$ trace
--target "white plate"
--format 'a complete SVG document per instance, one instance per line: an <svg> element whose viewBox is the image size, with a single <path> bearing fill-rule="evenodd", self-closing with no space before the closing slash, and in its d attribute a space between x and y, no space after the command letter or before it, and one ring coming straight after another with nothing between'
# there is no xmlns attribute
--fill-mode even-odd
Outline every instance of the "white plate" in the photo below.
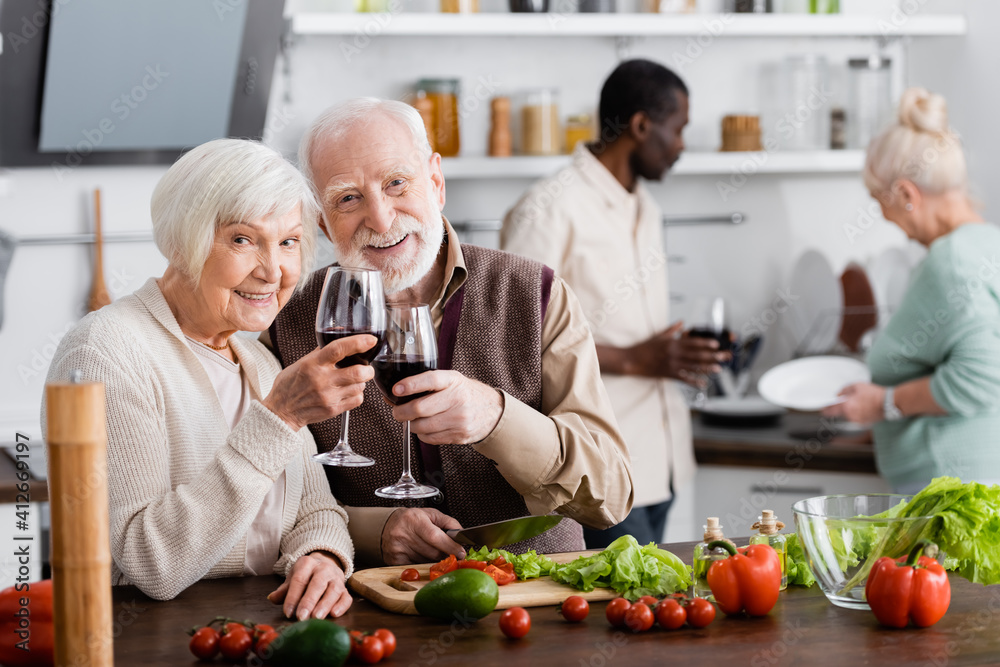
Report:
<svg viewBox="0 0 1000 667"><path fill-rule="evenodd" d="M742 398L722 397L710 397L699 410L704 413L727 417L759 418L783 415L787 410L760 397L746 397Z"/></svg>
<svg viewBox="0 0 1000 667"><path fill-rule="evenodd" d="M788 322L796 341L796 350L802 354L818 354L827 353L836 345L841 326L843 299L841 284L831 265L821 253L815 250L807 250L798 260L792 272L789 287L791 293L801 297L793 303L784 317Z"/></svg>
<svg viewBox="0 0 1000 667"><path fill-rule="evenodd" d="M870 382L870 372L865 364L853 358L834 356L817 356L793 360L770 369L758 381L758 390L761 396L772 403L786 408L804 411L815 411L843 401L837 394L846 386L860 382Z"/></svg>

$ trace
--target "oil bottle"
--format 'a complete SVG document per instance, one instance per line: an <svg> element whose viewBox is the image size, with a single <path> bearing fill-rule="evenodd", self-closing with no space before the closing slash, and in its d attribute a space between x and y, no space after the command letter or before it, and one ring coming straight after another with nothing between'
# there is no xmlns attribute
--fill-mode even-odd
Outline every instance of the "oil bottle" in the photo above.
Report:
<svg viewBox="0 0 1000 667"><path fill-rule="evenodd" d="M786 568L787 552L787 539L785 535L778 532L786 526L775 517L772 510L764 510L752 528L759 529L759 533L751 537L750 544L766 544L772 547L778 555L782 572L780 590L785 590L787 586L787 572Z"/></svg>
<svg viewBox="0 0 1000 667"><path fill-rule="evenodd" d="M726 540L723 534L718 517L708 517L704 529L703 542L695 546L693 557L693 596L715 601L707 580L707 573L713 562L724 559L728 556L728 552L723 548L708 549L708 543L717 540Z"/></svg>

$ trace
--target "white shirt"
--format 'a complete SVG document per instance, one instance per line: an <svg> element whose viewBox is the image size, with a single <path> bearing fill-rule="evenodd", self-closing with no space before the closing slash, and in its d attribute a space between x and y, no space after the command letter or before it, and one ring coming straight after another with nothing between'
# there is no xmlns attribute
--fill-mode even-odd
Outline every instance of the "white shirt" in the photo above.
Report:
<svg viewBox="0 0 1000 667"><path fill-rule="evenodd" d="M633 193L628 192L582 143L574 152L571 165L535 184L505 217L501 238L501 248L544 262L566 281L579 298L597 343L624 348L646 340L670 326L666 255L663 248L662 212L640 182ZM603 378L622 434L630 450L635 491L635 506L646 506L670 499L671 475L675 491L691 481L695 471L689 409L674 381L602 374Z"/></svg>
<svg viewBox="0 0 1000 667"><path fill-rule="evenodd" d="M247 532L247 544L243 575L251 576L271 573L280 555L280 549L286 480L286 474L282 472L264 499L258 512ZM210 379L230 428L234 428L248 408L250 399L249 383L239 364L224 357L196 340L187 337L188 344L195 353Z"/></svg>

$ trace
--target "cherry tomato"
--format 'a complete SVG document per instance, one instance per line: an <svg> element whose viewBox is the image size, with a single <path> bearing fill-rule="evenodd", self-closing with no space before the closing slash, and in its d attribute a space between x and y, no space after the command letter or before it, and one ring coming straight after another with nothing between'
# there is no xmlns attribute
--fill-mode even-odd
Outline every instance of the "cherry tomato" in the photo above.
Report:
<svg viewBox="0 0 1000 667"><path fill-rule="evenodd" d="M397 643L395 635L390 630L383 628L379 628L372 634L382 642L384 651L383 658L387 658L391 656L396 649Z"/></svg>
<svg viewBox="0 0 1000 667"><path fill-rule="evenodd" d="M585 619L589 613L589 604L586 600L579 596L569 596L562 604L560 608L560 612L567 621L574 622L579 622Z"/></svg>
<svg viewBox="0 0 1000 667"><path fill-rule="evenodd" d="M208 627L202 627L193 634L189 643L189 648L192 654L200 659L207 660L213 659L219 653L219 634L214 628Z"/></svg>
<svg viewBox="0 0 1000 667"><path fill-rule="evenodd" d="M687 613L687 620L688 624L695 628L702 628L710 624L714 619L716 615L716 610L714 604L703 598L693 598L688 606Z"/></svg>
<svg viewBox="0 0 1000 667"><path fill-rule="evenodd" d="M384 646L379 638L372 635L364 635L360 642L356 644L353 656L362 663L369 664L374 664L380 661L384 655Z"/></svg>
<svg viewBox="0 0 1000 667"><path fill-rule="evenodd" d="M631 606L625 613L624 618L624 622L626 626L635 633L648 631L652 626L655 618L651 609L647 604L637 603Z"/></svg>
<svg viewBox="0 0 1000 667"><path fill-rule="evenodd" d="M248 627L242 623L236 622L227 622L223 628L223 632L229 633L230 632L240 631L249 633L250 631Z"/></svg>
<svg viewBox="0 0 1000 667"><path fill-rule="evenodd" d="M655 607L659 600L651 595L645 595L638 599L637 602L638 603L646 604Z"/></svg>
<svg viewBox="0 0 1000 667"><path fill-rule="evenodd" d="M499 624L501 631L508 637L514 639L519 639L525 636L529 632L531 625L531 621L530 616L524 608L518 607L513 607L504 611L500 617Z"/></svg>
<svg viewBox="0 0 1000 667"><path fill-rule="evenodd" d="M608 603L606 610L606 617L609 623L614 627L624 627L624 615L631 606L630 602L624 598L617 598Z"/></svg>
<svg viewBox="0 0 1000 667"><path fill-rule="evenodd" d="M266 624L258 624L254 626L253 630L254 648L256 648L257 644L262 636L267 633L275 630L273 626Z"/></svg>
<svg viewBox="0 0 1000 667"><path fill-rule="evenodd" d="M487 565L483 571L488 575L495 580L498 586L502 586L511 583L516 580L516 575L511 572L507 572L503 569L497 567L493 565Z"/></svg>
<svg viewBox="0 0 1000 667"><path fill-rule="evenodd" d="M269 649L269 645L281 635L276 630L270 630L260 635L257 640L254 648L256 655L265 661L273 656L271 656L272 651Z"/></svg>
<svg viewBox="0 0 1000 667"><path fill-rule="evenodd" d="M457 569L457 560L453 554L439 562L431 566L429 574L429 580L434 580L442 575Z"/></svg>
<svg viewBox="0 0 1000 667"><path fill-rule="evenodd" d="M655 617L660 626L666 629L672 630L677 629L684 625L687 618L687 611L680 605L676 599L669 598L663 600L657 604L655 611Z"/></svg>
<svg viewBox="0 0 1000 667"><path fill-rule="evenodd" d="M349 657L353 657L356 651L356 647L359 646L365 634L359 630L350 630L349 633L350 644Z"/></svg>
<svg viewBox="0 0 1000 667"><path fill-rule="evenodd" d="M419 572L415 569L411 568L407 568L401 573L400 578L403 581L417 581L421 578Z"/></svg>
<svg viewBox="0 0 1000 667"><path fill-rule="evenodd" d="M242 660L247 654L251 648L253 643L250 633L245 630L233 630L222 635L219 641L219 646L223 657L228 660Z"/></svg>

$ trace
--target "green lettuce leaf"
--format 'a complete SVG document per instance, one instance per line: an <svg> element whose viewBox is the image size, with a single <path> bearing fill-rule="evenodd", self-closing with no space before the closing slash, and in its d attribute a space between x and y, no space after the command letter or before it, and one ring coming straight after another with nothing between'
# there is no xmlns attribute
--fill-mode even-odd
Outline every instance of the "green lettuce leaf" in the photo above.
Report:
<svg viewBox="0 0 1000 667"><path fill-rule="evenodd" d="M652 543L642 547L632 536L623 536L610 544L607 549L591 556L581 557L569 563L553 565L550 575L553 580L587 592L597 587L610 588L632 601L646 594L660 597L688 588L691 584L690 569L672 553L658 548Z"/></svg>
<svg viewBox="0 0 1000 667"><path fill-rule="evenodd" d="M1000 484L990 487L974 482L965 484L955 477L937 477L906 504L892 508L886 515L905 517L933 517L927 523L915 522L911 526L895 525L883 529L867 553L866 565L844 586L847 591L865 578L878 557L906 552L922 538L936 543L946 556L945 567L973 582L988 585L1000 583Z"/></svg>
<svg viewBox="0 0 1000 667"><path fill-rule="evenodd" d="M498 557L502 557L508 562L512 564L517 577L522 580L536 578L548 574L554 562L546 556L537 554L536 550L529 550L522 554L516 554L500 549L489 550L486 546L479 549L471 549L467 551L466 560L491 561Z"/></svg>
<svg viewBox="0 0 1000 667"><path fill-rule="evenodd" d="M813 585L816 581L809 568L807 560L796 533L787 534L786 541L786 572L788 584L809 587Z"/></svg>

